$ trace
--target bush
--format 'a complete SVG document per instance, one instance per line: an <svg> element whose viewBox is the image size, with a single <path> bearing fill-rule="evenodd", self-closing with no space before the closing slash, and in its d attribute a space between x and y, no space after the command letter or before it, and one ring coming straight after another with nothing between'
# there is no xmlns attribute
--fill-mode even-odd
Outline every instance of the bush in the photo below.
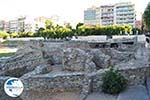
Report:
<svg viewBox="0 0 150 100"><path fill-rule="evenodd" d="M1 38L5 39L9 37L9 34L5 32L1 31L0 32L0 38Z"/></svg>
<svg viewBox="0 0 150 100"><path fill-rule="evenodd" d="M103 78L102 77L103 82L102 87L102 91L109 94L117 94L124 90L125 89L127 85L127 81L118 71L113 69L112 67L110 70L105 72Z"/></svg>
<svg viewBox="0 0 150 100"><path fill-rule="evenodd" d="M94 35L109 35L107 36L116 35L125 35L130 34L130 33L132 29L133 28L129 25L117 25L103 26L98 25L94 26L83 25L79 27L78 26L77 35L81 36Z"/></svg>
<svg viewBox="0 0 150 100"><path fill-rule="evenodd" d="M16 32L12 33L10 35L11 38L17 38L18 37L18 33Z"/></svg>

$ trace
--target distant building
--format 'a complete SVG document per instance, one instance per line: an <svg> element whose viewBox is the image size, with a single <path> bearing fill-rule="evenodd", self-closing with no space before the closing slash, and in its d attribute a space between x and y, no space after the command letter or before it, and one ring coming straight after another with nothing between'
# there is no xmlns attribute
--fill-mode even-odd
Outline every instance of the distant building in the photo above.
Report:
<svg viewBox="0 0 150 100"><path fill-rule="evenodd" d="M135 23L136 17L135 12L135 8L134 4L133 4L130 2L123 2L121 3L117 3L113 5L103 5L99 7L93 7L89 8L84 11L84 23L90 25L98 25L96 24L103 25L114 25L118 24L116 25L128 24L133 25L131 26L135 27Z"/></svg>
<svg viewBox="0 0 150 100"><path fill-rule="evenodd" d="M58 22L59 21L59 17L57 16L53 16L49 18L43 16L35 18L31 18L26 16L21 16L17 18L15 18L12 20L7 21L1 20L0 21L0 29L1 31L5 31L10 33L17 32L35 32L40 28L42 27L45 28L45 21L47 20L51 20L55 22Z"/></svg>
<svg viewBox="0 0 150 100"><path fill-rule="evenodd" d="M134 28L135 26L136 17L135 10L135 5L130 2L125 2L123 3L119 3L115 4L115 24L121 24L119 25L125 24L129 24L133 26Z"/></svg>
<svg viewBox="0 0 150 100"><path fill-rule="evenodd" d="M93 8L88 8L88 9L84 11L84 23L90 25L102 24L100 22L100 8L98 7L91 7Z"/></svg>
<svg viewBox="0 0 150 100"><path fill-rule="evenodd" d="M19 17L17 20L17 24L18 28L17 31L20 32L24 32L25 30L25 23L26 17Z"/></svg>
<svg viewBox="0 0 150 100"><path fill-rule="evenodd" d="M48 17L40 16L42 17L38 17L34 19L35 29L36 32L39 28L43 27L41 28L45 28L45 21L47 20L51 20L51 18L46 18Z"/></svg>
<svg viewBox="0 0 150 100"><path fill-rule="evenodd" d="M0 31L4 31L5 27L5 21L4 20L0 20Z"/></svg>
<svg viewBox="0 0 150 100"><path fill-rule="evenodd" d="M114 5L103 5L105 6L100 6L101 10L101 18L100 16L101 21L101 25L113 25L114 23L114 17L115 19L114 10Z"/></svg>
<svg viewBox="0 0 150 100"><path fill-rule="evenodd" d="M12 20L10 20L9 23L9 32L12 32L10 33L14 32L18 32L18 20L16 19Z"/></svg>

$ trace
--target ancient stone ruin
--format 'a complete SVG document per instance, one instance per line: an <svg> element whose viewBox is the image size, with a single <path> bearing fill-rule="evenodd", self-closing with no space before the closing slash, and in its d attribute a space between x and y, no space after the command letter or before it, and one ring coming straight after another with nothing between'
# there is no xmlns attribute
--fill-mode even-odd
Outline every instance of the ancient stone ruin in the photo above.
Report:
<svg viewBox="0 0 150 100"><path fill-rule="evenodd" d="M102 74L111 66L117 69L128 80L128 84L131 85L140 84L144 84L146 80L150 75L150 56L149 49L145 48L143 43L124 43L116 42L110 43L112 42L107 43L75 41L29 41L25 42L19 46L19 49L15 55L8 59L0 62L0 96L7 98L7 100L12 100L12 98L7 97L3 90L3 85L6 80L10 77L18 77L23 81L24 85L24 92L18 100L32 100L28 98L30 91L48 91L52 95L63 92L76 92L80 94L80 100L84 100L89 93L97 91L101 91L102 78ZM5 98L0 100L6 100Z"/></svg>

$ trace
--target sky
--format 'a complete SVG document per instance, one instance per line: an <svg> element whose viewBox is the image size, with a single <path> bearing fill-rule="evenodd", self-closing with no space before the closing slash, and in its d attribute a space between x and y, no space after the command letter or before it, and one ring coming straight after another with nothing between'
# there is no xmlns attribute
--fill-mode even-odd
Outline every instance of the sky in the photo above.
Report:
<svg viewBox="0 0 150 100"><path fill-rule="evenodd" d="M97 6L110 4L114 4L120 2L126 2L130 1L134 3L135 5L135 9L137 13L137 19L140 19L141 17L141 13L143 12L147 5L150 0L0 0L0 19L5 19L7 20L18 17L19 16L28 16L33 17L44 16L49 17L54 15L58 15L60 20L61 21L72 22L70 23L75 24L79 22L83 22L84 14L84 10L92 6Z"/></svg>

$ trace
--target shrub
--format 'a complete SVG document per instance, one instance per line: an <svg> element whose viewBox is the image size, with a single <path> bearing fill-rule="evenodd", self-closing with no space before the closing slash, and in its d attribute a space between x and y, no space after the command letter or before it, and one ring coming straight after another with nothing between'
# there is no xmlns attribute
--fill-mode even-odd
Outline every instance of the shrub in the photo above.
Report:
<svg viewBox="0 0 150 100"><path fill-rule="evenodd" d="M102 87L102 91L109 94L117 94L124 90L125 89L127 85L127 81L118 71L113 69L112 67L110 70L105 72L102 78L103 82Z"/></svg>
<svg viewBox="0 0 150 100"><path fill-rule="evenodd" d="M1 31L0 32L0 38L1 38L5 39L9 37L9 34L5 32Z"/></svg>
<svg viewBox="0 0 150 100"><path fill-rule="evenodd" d="M16 32L12 33L10 35L11 38L15 38L18 37L18 33Z"/></svg>

